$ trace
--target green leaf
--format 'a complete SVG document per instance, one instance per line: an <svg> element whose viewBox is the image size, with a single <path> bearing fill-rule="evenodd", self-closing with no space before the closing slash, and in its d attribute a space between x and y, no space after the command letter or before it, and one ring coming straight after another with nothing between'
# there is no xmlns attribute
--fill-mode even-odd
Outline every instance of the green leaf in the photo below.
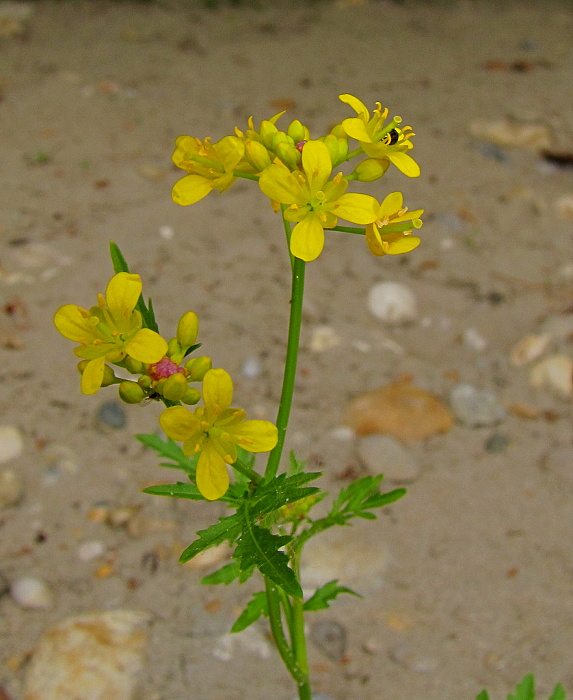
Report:
<svg viewBox="0 0 573 700"><path fill-rule="evenodd" d="M220 569L204 577L199 582L204 585L214 585L223 584L227 585L238 579L239 583L244 583L251 576L254 571L254 567L241 572L238 561L234 561L224 566Z"/></svg>
<svg viewBox="0 0 573 700"><path fill-rule="evenodd" d="M141 313L143 326L152 330L158 333L158 327L156 322L151 299L149 299L149 307L146 306L141 293L135 308ZM124 272L129 272L129 267L118 245L110 241L110 255L115 273Z"/></svg>
<svg viewBox="0 0 573 700"><path fill-rule="evenodd" d="M262 574L272 580L275 584L283 589L288 595L298 598L302 598L302 590L293 570L289 566L289 560L286 554L279 550L293 539L289 536L274 535L268 530L255 525L252 520L246 518L244 522L246 527L237 541L237 546L233 556L239 561L241 570L256 566Z"/></svg>
<svg viewBox="0 0 573 700"><path fill-rule="evenodd" d="M127 263L119 247L114 242L110 242L110 255L112 262L113 267L116 274L122 272L129 272L129 268Z"/></svg>
<svg viewBox="0 0 573 700"><path fill-rule="evenodd" d="M291 476L304 472L306 466L306 462L302 460L297 460L295 456L294 451L289 452L289 459L290 463L289 466L288 475Z"/></svg>
<svg viewBox="0 0 573 700"><path fill-rule="evenodd" d="M185 456L180 446L168 437L166 442L160 438L156 433L149 434L138 434L135 436L141 443L157 452L162 456L173 462L162 462L161 466L172 468L180 469L186 472L191 478L195 479L196 465L199 457L189 458Z"/></svg>
<svg viewBox="0 0 573 700"><path fill-rule="evenodd" d="M565 690L561 684L559 682L555 688L549 700L566 700L566 694Z"/></svg>
<svg viewBox="0 0 573 700"><path fill-rule="evenodd" d="M271 481L261 483L252 493L249 502L249 511L252 517L259 517L278 509L284 505L289 504L306 497L319 491L318 487L306 487L305 484L321 476L321 472L298 474L291 476L283 473Z"/></svg>
<svg viewBox="0 0 573 700"><path fill-rule="evenodd" d="M166 496L195 500L206 500L200 493L195 484L178 482L175 484L165 484L148 487L142 490L143 493L152 494L150 495Z"/></svg>
<svg viewBox="0 0 573 700"><path fill-rule="evenodd" d="M316 591L312 597L304 603L303 609L306 611L314 611L329 608L329 601L333 600L339 595L345 593L359 597L363 597L354 591L344 586L338 586L338 580L333 580L324 585Z"/></svg>
<svg viewBox="0 0 573 700"><path fill-rule="evenodd" d="M268 617L267 597L265 592L254 593L252 600L248 603L246 607L234 624L231 629L231 633L237 633L245 629L256 621L262 616Z"/></svg>
<svg viewBox="0 0 573 700"><path fill-rule="evenodd" d="M224 541L228 541L233 544L241 532L243 517L237 513L233 515L221 518L220 517L219 522L203 530L197 532L199 539L194 541L191 545L184 550L179 559L180 563L185 563L202 551L210 547L218 545Z"/></svg>
<svg viewBox="0 0 573 700"><path fill-rule="evenodd" d="M515 695L509 695L507 700L535 700L535 684L533 674L527 674L517 686Z"/></svg>
<svg viewBox="0 0 573 700"><path fill-rule="evenodd" d="M481 691L477 697L476 695L476 700L490 700L489 697L489 696L486 690Z"/></svg>

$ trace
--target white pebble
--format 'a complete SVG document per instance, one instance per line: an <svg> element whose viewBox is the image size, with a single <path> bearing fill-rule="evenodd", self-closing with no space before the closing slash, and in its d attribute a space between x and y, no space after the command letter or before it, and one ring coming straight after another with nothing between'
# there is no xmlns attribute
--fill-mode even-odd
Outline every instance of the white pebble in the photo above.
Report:
<svg viewBox="0 0 573 700"><path fill-rule="evenodd" d="M404 284L393 282L382 282L373 286L370 290L368 296L368 308L375 316L384 322L390 324L397 324L412 321L416 318L417 310L417 305L415 296L411 289Z"/></svg>
<svg viewBox="0 0 573 700"><path fill-rule="evenodd" d="M540 357L545 351L551 340L551 336L547 334L541 335L536 335L532 334L524 337L513 347L510 353L510 359L513 365L518 366L523 366Z"/></svg>
<svg viewBox="0 0 573 700"><path fill-rule="evenodd" d="M168 225L164 225L159 228L159 235L162 239L166 240L170 240L174 238L175 233L173 228Z"/></svg>
<svg viewBox="0 0 573 700"><path fill-rule="evenodd" d="M103 555L105 551L105 545L100 541L95 540L85 542L79 545L77 550L78 558L82 561L86 562L97 558Z"/></svg>
<svg viewBox="0 0 573 700"><path fill-rule="evenodd" d="M462 383L454 386L450 394L451 407L457 419L466 425L475 428L495 425L506 417L505 409L498 401L494 393L487 389L479 389L469 384Z"/></svg>
<svg viewBox="0 0 573 700"><path fill-rule="evenodd" d="M531 371L529 380L531 385L536 388L545 387L552 389L559 395L564 398L570 398L573 394L573 362L569 357L562 355L553 355L542 360L535 365Z"/></svg>
<svg viewBox="0 0 573 700"><path fill-rule="evenodd" d="M13 599L20 607L30 609L45 609L51 607L53 601L53 597L49 587L45 582L40 579L29 577L23 577L13 582L10 589L11 595Z"/></svg>
<svg viewBox="0 0 573 700"><path fill-rule="evenodd" d="M20 455L23 450L23 438L18 428L14 426L2 425L0 428L0 463L4 463Z"/></svg>
<svg viewBox="0 0 573 700"><path fill-rule="evenodd" d="M309 348L311 352L318 353L337 347L341 344L342 340L334 328L324 325L313 327L310 338Z"/></svg>
<svg viewBox="0 0 573 700"><path fill-rule="evenodd" d="M465 329L462 335L463 344L467 347L477 352L483 352L487 347L487 340L481 335L477 329L469 328Z"/></svg>
<svg viewBox="0 0 573 700"><path fill-rule="evenodd" d="M242 366L242 373L244 377L251 378L256 378L261 374L262 370L262 366L260 361L257 357L253 356L245 359Z"/></svg>

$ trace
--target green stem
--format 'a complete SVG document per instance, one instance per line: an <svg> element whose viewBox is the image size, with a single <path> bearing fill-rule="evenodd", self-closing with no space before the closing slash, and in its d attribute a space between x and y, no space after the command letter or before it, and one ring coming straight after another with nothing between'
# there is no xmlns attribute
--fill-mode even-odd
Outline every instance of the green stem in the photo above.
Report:
<svg viewBox="0 0 573 700"><path fill-rule="evenodd" d="M300 670L304 675L307 683L298 685L299 695L299 700L311 700L311 694L309 680L309 673L306 644L306 638L304 626L304 615L303 602L302 598L293 598L291 608L292 612L291 633L292 637L291 642L297 664ZM294 571L296 577L300 582L300 548L297 548L291 557L291 565Z"/></svg>
<svg viewBox="0 0 573 700"><path fill-rule="evenodd" d="M366 231L364 227L359 228L355 227L336 226L326 230L335 231L350 233L361 235L365 235Z"/></svg>
<svg viewBox="0 0 573 700"><path fill-rule="evenodd" d="M281 396L276 423L278 431L278 443L270 453L265 473L265 481L269 481L276 477L286 435L294 391L302 315L302 305L304 292L305 262L295 256L292 274L292 293L290 303L290 315L285 366Z"/></svg>
<svg viewBox="0 0 573 700"><path fill-rule="evenodd" d="M258 484L262 481L262 477L256 472L238 459L232 464L232 467L241 473L252 481L256 484Z"/></svg>

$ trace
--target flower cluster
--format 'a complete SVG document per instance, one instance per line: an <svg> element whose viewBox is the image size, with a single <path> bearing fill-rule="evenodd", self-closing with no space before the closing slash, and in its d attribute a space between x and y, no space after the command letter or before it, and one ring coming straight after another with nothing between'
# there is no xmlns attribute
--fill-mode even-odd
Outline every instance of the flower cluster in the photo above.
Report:
<svg viewBox="0 0 573 700"><path fill-rule="evenodd" d="M411 235L413 230L421 227L421 209L409 212L399 191L387 196L381 203L374 197L366 194L345 192L351 181L372 182L381 178L392 164L408 177L416 177L421 173L418 164L408 153L413 147L411 126L400 127L401 117L396 117L387 123L388 111L377 103L372 115L360 99L345 93L339 99L354 110L357 116L345 119L324 136L313 140L307 127L297 120L292 121L285 131L278 130L277 122L284 112L262 121L257 131L251 116L245 133L236 127L235 132L212 144L208 138L202 141L190 136L182 136L177 139L173 162L188 173L173 187L173 199L177 204L188 205L197 202L215 189L223 192L239 178L257 180L262 192L270 199L275 210L282 209L286 220L295 224L290 235L290 250L292 255L308 262L316 259L322 252L325 238L324 231L337 228L339 218L366 228L353 231L365 234L368 246L374 255L407 253L420 243L420 239ZM360 159L350 174L332 171L353 158ZM349 138L358 141L357 147L350 151Z"/></svg>

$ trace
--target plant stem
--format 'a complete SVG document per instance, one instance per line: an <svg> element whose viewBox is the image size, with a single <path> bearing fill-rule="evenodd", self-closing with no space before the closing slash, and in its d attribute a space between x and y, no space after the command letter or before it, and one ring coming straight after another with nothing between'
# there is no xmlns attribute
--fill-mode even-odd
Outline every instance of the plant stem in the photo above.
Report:
<svg viewBox="0 0 573 700"><path fill-rule="evenodd" d="M306 644L306 638L304 626L304 617L303 600L299 598L293 598L291 608L292 612L291 633L292 637L291 642L297 664L306 679L306 683L302 684L299 683L298 689L299 693L299 700L311 700L311 693L309 679L309 673ZM297 548L291 557L291 565L295 573L297 580L300 581L300 548Z"/></svg>
<svg viewBox="0 0 573 700"><path fill-rule="evenodd" d="M305 262L295 256L292 274L292 293L290 303L290 315L285 366L281 396L276 423L278 431L278 442L274 449L270 452L265 474L265 481L269 481L276 477L285 439L293 396L298 354L302 316L302 305L304 292Z"/></svg>
<svg viewBox="0 0 573 700"><path fill-rule="evenodd" d="M305 676L299 667L295 657L285 637L283 628L280 601L280 595L276 585L269 579L265 577L265 586L271 631L279 653L287 669L296 682L299 687L304 684L308 684L308 672Z"/></svg>
<svg viewBox="0 0 573 700"><path fill-rule="evenodd" d="M248 478L256 484L260 483L262 481L262 477L256 472L252 469L237 459L231 466L238 471Z"/></svg>

